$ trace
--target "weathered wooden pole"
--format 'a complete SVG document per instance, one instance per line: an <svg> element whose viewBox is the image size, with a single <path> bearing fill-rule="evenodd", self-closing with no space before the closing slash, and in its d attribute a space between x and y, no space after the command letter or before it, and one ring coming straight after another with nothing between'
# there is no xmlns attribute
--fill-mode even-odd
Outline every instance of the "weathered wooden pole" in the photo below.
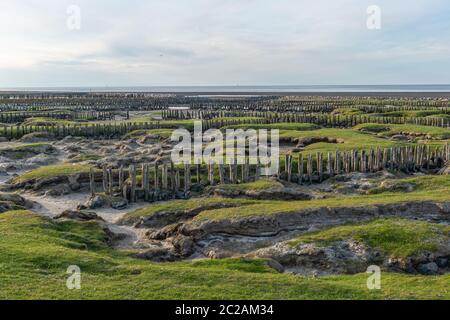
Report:
<svg viewBox="0 0 450 320"><path fill-rule="evenodd" d="M154 200L158 199L159 195L159 167L157 162L155 162L154 165L154 194L156 199Z"/></svg>
<svg viewBox="0 0 450 320"><path fill-rule="evenodd" d="M142 188L144 191L144 200L147 201L149 200L150 191L149 178L149 168L148 164L143 164L142 167Z"/></svg>
<svg viewBox="0 0 450 320"><path fill-rule="evenodd" d="M119 190L122 190L123 189L124 181L124 173L123 166L120 166L119 171Z"/></svg>
<svg viewBox="0 0 450 320"><path fill-rule="evenodd" d="M108 177L108 194L111 195L113 194L113 173L111 168L110 167L107 171Z"/></svg>
<svg viewBox="0 0 450 320"><path fill-rule="evenodd" d="M175 172L175 191L177 192L180 188L180 173L178 169L176 169Z"/></svg>
<svg viewBox="0 0 450 320"><path fill-rule="evenodd" d="M168 167L166 163L164 163L162 169L162 186L163 190L168 190Z"/></svg>
<svg viewBox="0 0 450 320"><path fill-rule="evenodd" d="M186 196L190 190L191 181L190 172L190 164L186 164L188 163L184 164L184 192Z"/></svg>
<svg viewBox="0 0 450 320"><path fill-rule="evenodd" d="M219 173L219 178L220 184L225 184L225 180L224 178L225 174L224 170L225 172L224 166L221 162L218 167Z"/></svg>
<svg viewBox="0 0 450 320"><path fill-rule="evenodd" d="M256 181L260 179L260 175L261 167L259 158L258 157L257 162L255 168L255 181Z"/></svg>
<svg viewBox="0 0 450 320"><path fill-rule="evenodd" d="M327 157L327 167L329 176L332 177L334 175L332 159L332 153L330 152L328 152Z"/></svg>
<svg viewBox="0 0 450 320"><path fill-rule="evenodd" d="M318 152L317 155L317 167L319 178L319 182L322 182L323 178L323 157L321 152Z"/></svg>
<svg viewBox="0 0 450 320"><path fill-rule="evenodd" d="M130 165L129 170L129 174L131 178L131 182L130 197L130 202L135 202L136 200L136 169L134 165Z"/></svg>
<svg viewBox="0 0 450 320"><path fill-rule="evenodd" d="M292 155L288 155L286 159L287 161L287 181L290 182L291 182L292 178Z"/></svg>
<svg viewBox="0 0 450 320"><path fill-rule="evenodd" d="M96 189L95 186L95 176L94 169L92 168L90 168L89 179L90 177L90 191L92 196L95 196Z"/></svg>
<svg viewBox="0 0 450 320"><path fill-rule="evenodd" d="M307 164L307 173L310 185L311 183L312 185L312 175L313 171L312 162L312 158L311 154L308 155Z"/></svg>
<svg viewBox="0 0 450 320"><path fill-rule="evenodd" d="M303 178L304 167L303 158L303 154L299 154L298 157L298 184L302 184Z"/></svg>
<svg viewBox="0 0 450 320"><path fill-rule="evenodd" d="M175 171L174 164L175 163L171 162L170 167L170 180L172 193L172 197L175 198L176 194L176 188L175 175Z"/></svg>
<svg viewBox="0 0 450 320"><path fill-rule="evenodd" d="M108 182L107 167L105 166L103 166L102 171L102 178L103 190L106 194L108 190Z"/></svg>
<svg viewBox="0 0 450 320"><path fill-rule="evenodd" d="M196 164L196 171L197 183L200 183L201 181L201 164Z"/></svg>

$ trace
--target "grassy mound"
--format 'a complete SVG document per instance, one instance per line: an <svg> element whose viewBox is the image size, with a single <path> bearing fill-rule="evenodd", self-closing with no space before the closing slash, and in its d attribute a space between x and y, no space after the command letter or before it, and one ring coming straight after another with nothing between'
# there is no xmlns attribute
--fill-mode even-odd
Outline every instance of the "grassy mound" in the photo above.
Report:
<svg viewBox="0 0 450 320"><path fill-rule="evenodd" d="M277 273L265 266L265 260L226 259L222 260L202 260L193 262L155 263L131 258L124 252L119 252L108 248L103 241L106 234L93 222L56 222L36 215L27 211L11 211L0 216L0 231L2 238L0 245L0 281L2 288L0 292L0 299L244 299L250 297L256 299L450 299L448 287L450 276L411 276L388 273L382 273L382 290L368 290L366 286L367 274L326 277L316 279ZM81 270L81 290L68 290L65 284L69 276L66 272L69 265L78 265Z"/></svg>
<svg viewBox="0 0 450 320"><path fill-rule="evenodd" d="M319 137L324 137L333 138L337 140L343 141L343 143L332 143L320 142L311 144L305 147L305 151L301 153L306 154L320 152L327 152L358 150L365 150L378 147L383 148L387 148L404 145L406 144L387 140L388 139L362 133L352 129L336 129L322 129L310 131L282 130L280 132L280 139L284 140L300 138Z"/></svg>
<svg viewBox="0 0 450 320"><path fill-rule="evenodd" d="M78 164L71 164L65 163L67 164L62 164L52 165L41 167L27 172L13 179L13 183L20 183L35 179L50 178L52 177L72 175L82 173L86 173L90 171L91 167L90 165Z"/></svg>
<svg viewBox="0 0 450 320"><path fill-rule="evenodd" d="M148 130L142 129L138 130L135 130L130 132L125 135L124 136L125 139L130 138L139 138L148 135L152 135L160 137L164 139L169 138L172 134L173 130L169 129L150 129Z"/></svg>
<svg viewBox="0 0 450 320"><path fill-rule="evenodd" d="M73 125L78 123L76 121L72 121L60 119L44 117L30 117L32 118L28 118L21 124L29 126L39 126L64 125Z"/></svg>
<svg viewBox="0 0 450 320"><path fill-rule="evenodd" d="M279 182L274 180L268 179L261 179L259 180L254 182L238 184L230 184L220 185L219 188L225 190L237 190L241 191L254 190L266 190L276 188L280 188L284 186Z"/></svg>
<svg viewBox="0 0 450 320"><path fill-rule="evenodd" d="M352 196L338 196L322 199L317 199L305 201L259 201L254 204L250 204L243 207L222 209L208 210L202 212L194 218L194 221L217 220L249 217L281 214L286 213L293 213L312 208L331 207L335 208L354 207L368 206L380 204L389 204L400 203L410 201L434 201L439 202L450 201L448 194L450 193L450 176L427 176L403 179L398 180L399 183L410 183L414 185L414 191L406 193L402 189L384 190L379 190L373 194Z"/></svg>
<svg viewBox="0 0 450 320"><path fill-rule="evenodd" d="M6 193L0 192L0 213L2 213L6 211L15 210L20 210L24 209L27 205L26 200L18 194L16 193Z"/></svg>
<svg viewBox="0 0 450 320"><path fill-rule="evenodd" d="M159 213L165 213L186 212L194 210L202 211L202 209L206 210L212 206L221 205L228 207L238 207L256 203L256 201L235 199L213 198L193 198L188 200L175 200L158 203L144 207L128 213L123 216L120 221L123 223L131 223L139 220L142 218L147 218Z"/></svg>
<svg viewBox="0 0 450 320"><path fill-rule="evenodd" d="M93 161L101 159L102 157L101 155L90 153L79 153L74 157L69 159L68 162L73 163L87 161Z"/></svg>
<svg viewBox="0 0 450 320"><path fill-rule="evenodd" d="M321 244L328 245L334 242L343 240L350 239L363 243L372 248L378 249L386 254L394 257L403 258L416 255L422 252L434 252L438 248L439 244L450 240L450 226L426 222L403 219L389 218L387 219L377 219L368 223L355 225L348 225L335 227L322 231L305 234L291 242L290 245L295 246L306 243L317 242Z"/></svg>
<svg viewBox="0 0 450 320"><path fill-rule="evenodd" d="M268 129L291 130L296 130L300 131L315 130L320 128L320 126L314 124L306 123L274 123L272 124L245 124L225 126L224 129Z"/></svg>
<svg viewBox="0 0 450 320"><path fill-rule="evenodd" d="M370 132L377 133L381 136L387 137L398 134L419 135L425 135L430 137L433 139L441 140L450 139L450 129L448 128L433 127L429 126L424 126L408 124L384 124L369 123L365 124L361 124L354 127L354 129L361 131L366 131Z"/></svg>
<svg viewBox="0 0 450 320"><path fill-rule="evenodd" d="M30 144L25 144L9 147L4 147L0 148L0 156L4 156L9 158L18 160L21 159L37 155L43 153L49 153L55 151L54 147L47 143L28 143Z"/></svg>

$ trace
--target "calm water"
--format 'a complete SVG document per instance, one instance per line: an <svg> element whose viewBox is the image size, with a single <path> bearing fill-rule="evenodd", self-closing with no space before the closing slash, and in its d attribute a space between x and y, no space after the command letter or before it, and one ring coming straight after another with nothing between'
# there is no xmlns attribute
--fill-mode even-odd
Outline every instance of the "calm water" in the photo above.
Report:
<svg viewBox="0 0 450 320"><path fill-rule="evenodd" d="M171 92L190 93L260 93L272 92L276 93L311 92L339 92L343 93L348 92L438 92L450 92L450 84L446 85L307 85L285 86L141 86L119 87L48 87L10 88L0 89L2 91L39 91L62 92L155 92L169 93Z"/></svg>

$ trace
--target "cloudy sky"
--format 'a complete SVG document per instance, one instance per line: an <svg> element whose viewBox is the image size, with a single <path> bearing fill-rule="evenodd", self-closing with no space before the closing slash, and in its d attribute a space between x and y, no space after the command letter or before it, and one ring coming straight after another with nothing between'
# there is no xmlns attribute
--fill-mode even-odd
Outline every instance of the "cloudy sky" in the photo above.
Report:
<svg viewBox="0 0 450 320"><path fill-rule="evenodd" d="M91 86L201 85L280 85L333 84L450 84L450 3L446 0L195 0L0 0L0 87ZM381 10L381 30L367 29L367 7L376 4ZM67 27L77 20L74 11L67 12L72 4L80 8L80 29Z"/></svg>

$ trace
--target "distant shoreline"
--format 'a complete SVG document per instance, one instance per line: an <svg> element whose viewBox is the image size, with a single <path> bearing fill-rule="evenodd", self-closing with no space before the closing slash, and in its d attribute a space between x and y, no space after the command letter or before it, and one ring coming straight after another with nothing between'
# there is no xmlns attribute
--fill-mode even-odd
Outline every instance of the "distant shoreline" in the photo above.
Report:
<svg viewBox="0 0 450 320"><path fill-rule="evenodd" d="M422 85L418 84L414 85L312 85L248 86L122 86L100 87L21 87L0 89L0 94L52 93L57 94L117 93L116 94L124 93L174 94L188 96L287 96L291 95L304 96L372 96L377 97L388 96L397 97L402 96L407 97L411 96L442 97L450 97L450 84L436 84Z"/></svg>
<svg viewBox="0 0 450 320"><path fill-rule="evenodd" d="M351 92L342 92L314 91L310 92L298 91L281 92L277 91L269 92L255 92L251 91L245 92L227 92L221 91L211 92L209 91L205 92L191 91L193 92L179 91L99 91L72 91L30 90L15 90L1 91L0 89L0 95L15 94L37 94L41 93L52 94L78 94L101 93L121 94L134 93L138 93L159 94L163 95L172 94L183 96L200 97L223 96L245 97L270 96L312 96L335 97L345 97L349 96L368 97L418 97L441 98L450 98L450 92L435 92L421 91L413 92L409 91L403 92L391 92L387 91L383 92L375 92L371 91L363 92L359 91Z"/></svg>

